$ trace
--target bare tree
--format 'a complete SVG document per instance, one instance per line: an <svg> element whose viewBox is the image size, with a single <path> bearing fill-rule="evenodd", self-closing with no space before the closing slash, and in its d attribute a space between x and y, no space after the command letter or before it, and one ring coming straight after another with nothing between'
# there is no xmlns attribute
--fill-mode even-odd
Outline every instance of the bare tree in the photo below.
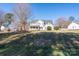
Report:
<svg viewBox="0 0 79 59"><path fill-rule="evenodd" d="M0 10L0 29L3 24L4 22L3 15L4 17L4 11L2 10Z"/></svg>
<svg viewBox="0 0 79 59"><path fill-rule="evenodd" d="M5 26L8 27L14 19L14 15L11 13L6 13L4 16L5 22Z"/></svg>
<svg viewBox="0 0 79 59"><path fill-rule="evenodd" d="M71 16L70 15L69 20L71 22L75 20L75 17Z"/></svg>
<svg viewBox="0 0 79 59"><path fill-rule="evenodd" d="M30 16L30 4L23 3L19 3L15 5L14 9L13 9L15 14L19 20L19 25L18 23L19 27L18 25L19 28L19 31L28 31L28 27L27 20Z"/></svg>
<svg viewBox="0 0 79 59"><path fill-rule="evenodd" d="M61 28L67 28L67 26L68 26L70 22L65 18L61 17L62 18L57 19L57 25Z"/></svg>
<svg viewBox="0 0 79 59"><path fill-rule="evenodd" d="M11 24L14 20L14 14L12 13L5 13L4 16L4 21L3 25L8 29L6 30L10 30L9 25L11 25Z"/></svg>

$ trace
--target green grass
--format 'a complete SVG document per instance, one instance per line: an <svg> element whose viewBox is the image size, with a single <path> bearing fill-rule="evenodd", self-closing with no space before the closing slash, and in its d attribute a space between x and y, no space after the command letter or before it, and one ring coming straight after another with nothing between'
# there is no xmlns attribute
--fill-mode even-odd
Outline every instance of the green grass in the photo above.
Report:
<svg viewBox="0 0 79 59"><path fill-rule="evenodd" d="M4 32L4 34L0 34L0 41L1 39L0 44L0 55L3 56L79 56L79 43L78 45L79 39L79 33L72 33L74 32L70 33L72 32L68 33L70 32L64 33L59 33L61 32L57 33L53 32L49 31L51 32L40 32L36 33L38 32L25 33L21 33L15 34L17 33L12 34L14 33L9 33L5 34Z"/></svg>

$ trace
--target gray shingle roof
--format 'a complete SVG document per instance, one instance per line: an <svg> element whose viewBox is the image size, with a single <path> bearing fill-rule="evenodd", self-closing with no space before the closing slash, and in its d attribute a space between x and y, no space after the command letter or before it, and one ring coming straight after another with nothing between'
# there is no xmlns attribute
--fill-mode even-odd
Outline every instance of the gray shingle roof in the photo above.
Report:
<svg viewBox="0 0 79 59"><path fill-rule="evenodd" d="M44 23L45 24L49 23L53 24L52 20L42 20ZM33 20L29 23L35 23L39 21L40 20Z"/></svg>
<svg viewBox="0 0 79 59"><path fill-rule="evenodd" d="M74 23L79 24L79 21L73 21Z"/></svg>

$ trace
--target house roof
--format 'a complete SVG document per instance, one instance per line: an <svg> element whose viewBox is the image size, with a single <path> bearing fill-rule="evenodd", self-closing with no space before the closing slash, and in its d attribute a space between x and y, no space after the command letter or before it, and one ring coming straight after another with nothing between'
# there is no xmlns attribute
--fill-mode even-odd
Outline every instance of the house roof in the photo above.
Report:
<svg viewBox="0 0 79 59"><path fill-rule="evenodd" d="M39 20L33 20L31 21L29 22L31 23L35 23Z"/></svg>
<svg viewBox="0 0 79 59"><path fill-rule="evenodd" d="M79 25L79 21L75 21L75 20L71 22L70 21L69 26L71 23L75 23Z"/></svg>
<svg viewBox="0 0 79 59"><path fill-rule="evenodd" d="M79 24L79 22L77 21L73 21L73 23Z"/></svg>
<svg viewBox="0 0 79 59"><path fill-rule="evenodd" d="M49 23L53 24L52 20L40 20L43 21L45 25L46 24ZM39 20L33 20L29 23L35 23L39 21Z"/></svg>
<svg viewBox="0 0 79 59"><path fill-rule="evenodd" d="M52 20L43 20L44 22L44 24L50 23L53 24Z"/></svg>

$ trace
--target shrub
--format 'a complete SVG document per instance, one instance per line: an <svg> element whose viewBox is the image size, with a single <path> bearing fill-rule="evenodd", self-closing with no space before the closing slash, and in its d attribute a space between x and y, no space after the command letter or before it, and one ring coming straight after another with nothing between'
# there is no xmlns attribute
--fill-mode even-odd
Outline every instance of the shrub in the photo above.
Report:
<svg viewBox="0 0 79 59"><path fill-rule="evenodd" d="M47 30L51 30L53 29L49 26L48 25Z"/></svg>
<svg viewBox="0 0 79 59"><path fill-rule="evenodd" d="M59 30L59 27L57 26L53 28L55 29L53 30Z"/></svg>

